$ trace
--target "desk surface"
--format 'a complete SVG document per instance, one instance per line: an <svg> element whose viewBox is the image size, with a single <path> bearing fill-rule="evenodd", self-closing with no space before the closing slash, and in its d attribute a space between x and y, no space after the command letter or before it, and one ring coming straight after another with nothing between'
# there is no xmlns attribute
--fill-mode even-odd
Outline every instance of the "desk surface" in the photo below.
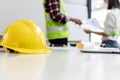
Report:
<svg viewBox="0 0 120 80"><path fill-rule="evenodd" d="M1 52L0 55L0 80L120 80L120 75L119 77L120 71L120 54L106 54L86 53L81 53L78 49L74 48L70 47L72 48L63 48L65 49L59 48L52 48L52 53L47 55L48 54L38 54L34 55L18 54L7 53Z"/></svg>

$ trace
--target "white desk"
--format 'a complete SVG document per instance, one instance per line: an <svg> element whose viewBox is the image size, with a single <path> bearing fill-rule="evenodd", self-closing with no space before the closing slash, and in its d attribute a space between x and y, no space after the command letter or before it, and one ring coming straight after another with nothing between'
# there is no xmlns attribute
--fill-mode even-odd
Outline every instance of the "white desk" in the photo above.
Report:
<svg viewBox="0 0 120 80"><path fill-rule="evenodd" d="M119 77L120 71L120 54L105 54L81 53L78 49L74 48L69 48L65 49L53 49L51 54L47 55L41 54L32 55L18 54L10 54L2 52L0 54L0 80L120 80L120 75Z"/></svg>

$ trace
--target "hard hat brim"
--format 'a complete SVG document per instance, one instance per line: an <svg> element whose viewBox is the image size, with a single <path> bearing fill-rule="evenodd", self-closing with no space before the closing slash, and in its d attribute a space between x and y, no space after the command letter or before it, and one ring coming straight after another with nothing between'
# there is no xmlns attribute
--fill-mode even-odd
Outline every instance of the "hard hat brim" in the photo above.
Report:
<svg viewBox="0 0 120 80"><path fill-rule="evenodd" d="M48 54L52 51L48 48L41 49L43 48L39 49L30 49L18 48L12 47L5 45L2 44L0 40L0 46L4 46L3 47L11 49L16 51L20 53L31 54Z"/></svg>

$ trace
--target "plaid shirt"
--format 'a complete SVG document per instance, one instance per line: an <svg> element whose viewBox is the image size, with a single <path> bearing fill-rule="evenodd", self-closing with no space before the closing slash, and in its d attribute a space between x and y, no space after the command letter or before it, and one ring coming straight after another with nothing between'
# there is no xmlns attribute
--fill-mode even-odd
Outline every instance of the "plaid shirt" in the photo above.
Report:
<svg viewBox="0 0 120 80"><path fill-rule="evenodd" d="M50 16L54 21L59 22L65 24L67 22L67 18L64 14L60 13L60 0L46 0L45 7L45 11L51 14L50 15Z"/></svg>

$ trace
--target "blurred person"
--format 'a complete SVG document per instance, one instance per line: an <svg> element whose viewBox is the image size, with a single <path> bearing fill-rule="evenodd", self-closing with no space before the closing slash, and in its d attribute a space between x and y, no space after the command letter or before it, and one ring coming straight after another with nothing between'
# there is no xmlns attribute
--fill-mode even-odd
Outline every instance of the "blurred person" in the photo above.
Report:
<svg viewBox="0 0 120 80"><path fill-rule="evenodd" d="M55 45L60 46L67 45L68 41L69 31L69 26L67 22L70 21L71 21L77 24L81 25L82 23L82 21L81 20L76 18L72 18L68 16L67 15L65 5L63 1L64 0L44 0L44 4L45 12L46 22L47 36L48 40L50 43L50 45Z"/></svg>
<svg viewBox="0 0 120 80"><path fill-rule="evenodd" d="M119 48L119 43L117 41L118 36L119 38L120 32L120 4L119 0L104 0L104 3L108 4L107 5L107 9L111 11L107 13L106 18L104 24L105 27L103 32L102 32L93 31L89 29L85 29L83 30L87 33L92 33L97 34L102 36L102 41L101 46L104 47Z"/></svg>

